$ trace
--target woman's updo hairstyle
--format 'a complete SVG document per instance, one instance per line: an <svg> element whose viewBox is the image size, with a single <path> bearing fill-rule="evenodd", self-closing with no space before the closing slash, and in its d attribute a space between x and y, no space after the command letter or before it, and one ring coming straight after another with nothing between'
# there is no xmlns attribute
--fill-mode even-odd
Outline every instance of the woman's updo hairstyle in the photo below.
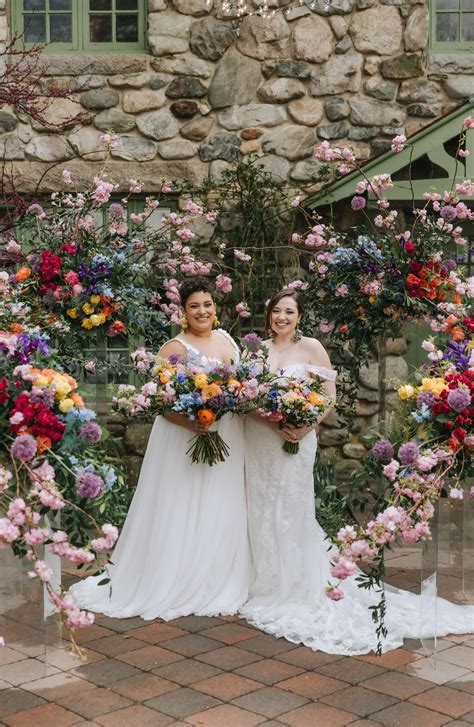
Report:
<svg viewBox="0 0 474 727"><path fill-rule="evenodd" d="M193 278L185 282L184 282L180 289L181 304L184 308L189 297L194 293L200 292L207 293L214 299L214 289L210 281L203 278Z"/></svg>
<svg viewBox="0 0 474 727"><path fill-rule="evenodd" d="M267 303L266 314L266 326L267 330L271 331L271 314L276 305L285 297L290 297L295 300L300 318L302 318L304 313L304 307L302 299L299 293L294 288L284 288L273 295Z"/></svg>

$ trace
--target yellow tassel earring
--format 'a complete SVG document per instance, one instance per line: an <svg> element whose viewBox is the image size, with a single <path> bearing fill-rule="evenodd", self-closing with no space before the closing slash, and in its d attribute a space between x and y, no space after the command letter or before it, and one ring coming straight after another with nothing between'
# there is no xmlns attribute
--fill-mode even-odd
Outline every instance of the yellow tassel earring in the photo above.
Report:
<svg viewBox="0 0 474 727"><path fill-rule="evenodd" d="M181 328L184 330L188 329L189 325L186 317L184 316L181 321Z"/></svg>
<svg viewBox="0 0 474 727"><path fill-rule="evenodd" d="M213 328L219 328L220 326L220 322L217 316L218 315L216 315L213 322Z"/></svg>

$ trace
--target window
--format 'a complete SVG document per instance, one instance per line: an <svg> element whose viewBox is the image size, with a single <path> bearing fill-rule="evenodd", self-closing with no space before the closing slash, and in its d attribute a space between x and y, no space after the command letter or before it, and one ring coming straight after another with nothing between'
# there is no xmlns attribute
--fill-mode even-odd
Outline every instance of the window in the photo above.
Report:
<svg viewBox="0 0 474 727"><path fill-rule="evenodd" d="M15 34L23 34L23 41L26 46L45 43L49 52L72 51L129 51L145 49L145 0L14 0L15 18Z"/></svg>
<svg viewBox="0 0 474 727"><path fill-rule="evenodd" d="M431 0L431 39L430 44L432 49L438 51L474 51L474 0Z"/></svg>

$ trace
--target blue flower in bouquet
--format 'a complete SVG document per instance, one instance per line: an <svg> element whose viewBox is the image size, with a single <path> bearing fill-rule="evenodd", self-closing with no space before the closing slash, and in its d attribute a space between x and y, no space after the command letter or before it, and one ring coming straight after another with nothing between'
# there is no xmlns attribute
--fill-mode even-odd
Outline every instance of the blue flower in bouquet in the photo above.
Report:
<svg viewBox="0 0 474 727"><path fill-rule="evenodd" d="M374 257L379 261L383 260L382 259L382 254L375 242L365 235L361 235L356 239L360 246L360 251L366 254L372 255Z"/></svg>
<svg viewBox="0 0 474 727"><path fill-rule="evenodd" d="M72 407L68 412L65 418L66 422L72 423L75 421L82 423L88 422L96 418L97 415L96 412L86 407Z"/></svg>
<svg viewBox="0 0 474 727"><path fill-rule="evenodd" d="M110 465L102 465L100 469L103 480L104 479L107 491L111 490L114 485L117 481L117 475L115 469Z"/></svg>
<svg viewBox="0 0 474 727"><path fill-rule="evenodd" d="M427 404L422 404L419 412L411 412L411 416L417 423L421 423L421 422L430 418L431 416L431 410Z"/></svg>
<svg viewBox="0 0 474 727"><path fill-rule="evenodd" d="M352 248L341 247L336 249L332 255L329 265L334 266L339 265L347 267L352 266L352 265L361 261L361 258L358 252Z"/></svg>

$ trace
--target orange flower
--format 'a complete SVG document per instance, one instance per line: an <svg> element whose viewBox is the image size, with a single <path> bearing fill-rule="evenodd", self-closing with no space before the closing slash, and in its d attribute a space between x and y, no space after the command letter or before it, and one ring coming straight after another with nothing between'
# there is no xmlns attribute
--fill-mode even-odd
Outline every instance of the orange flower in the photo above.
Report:
<svg viewBox="0 0 474 727"><path fill-rule="evenodd" d="M406 278L406 282L410 285L418 284L420 283L420 279L416 276L410 273Z"/></svg>
<svg viewBox="0 0 474 727"><path fill-rule="evenodd" d="M74 393L71 393L69 399L70 397L73 401L75 406L79 407L83 407L84 406L84 402L80 394L76 393L78 392L73 392Z"/></svg>
<svg viewBox="0 0 474 727"><path fill-rule="evenodd" d="M212 383L208 385L203 387L201 392L204 399L207 399L220 394L221 393L221 389L216 383Z"/></svg>
<svg viewBox="0 0 474 727"><path fill-rule="evenodd" d="M316 405L320 406L324 404L324 399L321 397L315 392L311 392L307 398L308 402L313 405Z"/></svg>
<svg viewBox="0 0 474 727"><path fill-rule="evenodd" d="M452 302L455 304L461 304L462 302L462 296L457 293L453 295Z"/></svg>
<svg viewBox="0 0 474 727"><path fill-rule="evenodd" d="M348 331L348 327L346 324L342 324L338 326L338 331L342 333L344 333Z"/></svg>
<svg viewBox="0 0 474 727"><path fill-rule="evenodd" d="M54 313L50 313L47 319L47 323L50 324L55 323L58 319L58 318Z"/></svg>
<svg viewBox="0 0 474 727"><path fill-rule="evenodd" d="M159 377L160 381L160 383L165 384L169 382L170 381L170 377L163 373L161 373Z"/></svg>
<svg viewBox="0 0 474 727"><path fill-rule="evenodd" d="M12 323L10 327L10 331L14 334L18 334L23 332L23 328L20 324L16 323Z"/></svg>
<svg viewBox="0 0 474 727"><path fill-rule="evenodd" d="M449 327L453 326L458 320L458 318L457 317L453 315L449 315L446 319L446 325Z"/></svg>
<svg viewBox="0 0 474 727"><path fill-rule="evenodd" d="M448 444L449 448L453 451L457 451L460 448L461 444L457 438L453 436L448 440Z"/></svg>
<svg viewBox="0 0 474 727"><path fill-rule="evenodd" d="M458 326L455 326L451 331L451 335L453 340L456 341L461 341L465 339L465 335L463 330Z"/></svg>
<svg viewBox="0 0 474 727"><path fill-rule="evenodd" d="M31 269L27 267L22 267L17 272L15 276L15 277L18 282L22 282L29 278L31 274Z"/></svg>
<svg viewBox="0 0 474 727"><path fill-rule="evenodd" d="M117 335L125 331L125 325L120 321L115 321L109 328L106 335L113 336Z"/></svg>
<svg viewBox="0 0 474 727"><path fill-rule="evenodd" d="M52 445L52 442L50 438L46 436L38 436L36 439L38 450L41 453L47 449L50 449Z"/></svg>
<svg viewBox="0 0 474 727"><path fill-rule="evenodd" d="M199 410L197 415L198 419L201 424L208 425L212 424L215 420L215 415L210 409L206 409Z"/></svg>

